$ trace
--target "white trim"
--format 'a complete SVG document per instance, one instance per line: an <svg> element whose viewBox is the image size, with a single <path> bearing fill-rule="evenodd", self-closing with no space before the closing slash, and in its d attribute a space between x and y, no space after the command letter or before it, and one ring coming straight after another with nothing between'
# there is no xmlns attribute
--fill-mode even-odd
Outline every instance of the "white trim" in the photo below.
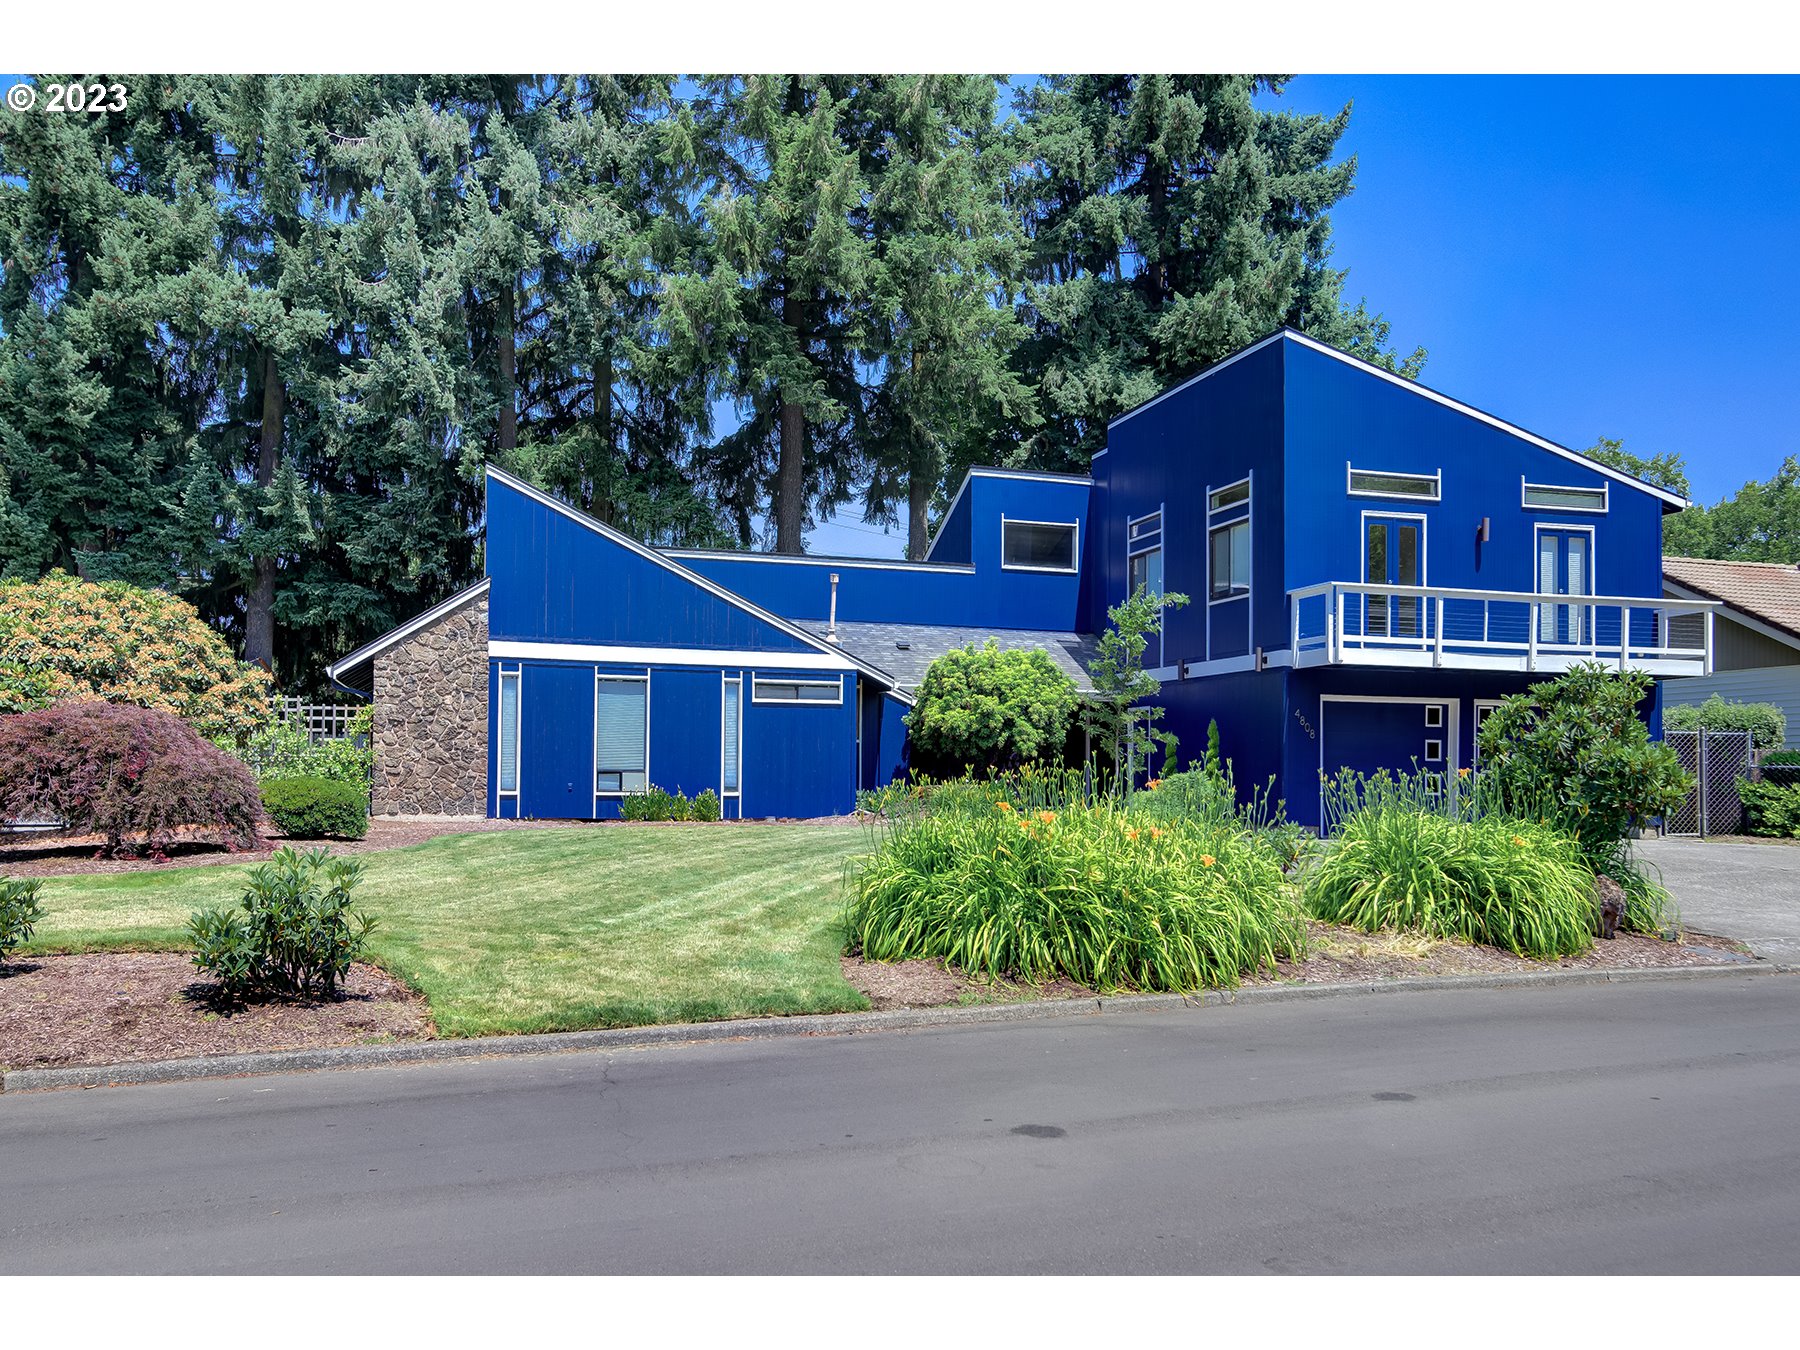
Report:
<svg viewBox="0 0 1800 1350"><path fill-rule="evenodd" d="M1259 669L1253 652L1246 655L1186 663L1188 671L1186 679L1192 680L1225 674L1254 672ZM1293 664L1291 652L1284 649L1264 652L1263 669L1287 667ZM1160 666L1147 672L1162 682L1178 682L1182 679L1180 663Z"/></svg>
<svg viewBox="0 0 1800 1350"><path fill-rule="evenodd" d="M1690 500L1635 478L1429 388L1336 349L1296 331L1284 328L1228 357L1160 395L1108 422L1109 429L1283 338L1358 369L1523 440L1617 482L1636 489L1681 509L1692 505Z"/></svg>
<svg viewBox="0 0 1800 1350"><path fill-rule="evenodd" d="M495 810L497 818L499 801L503 798L510 798L517 802L523 780L522 765L522 728L523 712L522 689L522 665L509 670L502 664L496 668L496 691L499 696L499 703L495 710L496 738L503 737L504 684L509 679L515 682L515 725L513 729L513 746L515 787L509 791L500 786L500 746L496 746L495 763Z"/></svg>
<svg viewBox="0 0 1800 1350"><path fill-rule="evenodd" d="M592 720L591 752L594 818L598 818L598 802L603 799L618 799L648 791L653 785L650 757L651 739L651 672L646 668L642 674L624 674L596 669L594 673L594 708ZM618 791L601 791L598 786L598 686L602 681L643 683L644 689L644 785L642 789L627 789L622 786ZM624 773L629 771L619 770L622 782Z"/></svg>
<svg viewBox="0 0 1800 1350"><path fill-rule="evenodd" d="M1025 470L1008 470L990 467L974 467L965 471L965 475L930 540L923 562L929 563L944 526L952 516L974 477L983 477L1081 485L1091 487L1095 484L1091 475L1065 475ZM971 541L973 538L973 521L971 521Z"/></svg>
<svg viewBox="0 0 1800 1350"><path fill-rule="evenodd" d="M1127 563L1127 600L1135 592L1131 580L1131 564L1137 557L1155 553L1161 555L1166 569L1167 557L1163 550L1166 533L1166 502L1159 504L1157 510L1126 521ZM1142 544L1134 548L1131 542L1132 526L1154 518L1158 522L1154 535L1155 542ZM1157 613L1157 629L1158 663L1160 668L1166 657L1165 608ZM1165 571L1162 590L1159 594L1167 594L1167 579ZM1151 532L1146 530L1145 537L1150 538Z"/></svg>
<svg viewBox="0 0 1800 1350"><path fill-rule="evenodd" d="M1720 600L1696 590L1691 585L1673 579L1666 571L1663 576L1664 589L1676 592L1675 598L1695 601L1718 606L1719 616L1795 649L1800 649L1800 637L1777 628L1728 601Z"/></svg>
<svg viewBox="0 0 1800 1350"><path fill-rule="evenodd" d="M1429 474L1404 471L1393 471L1365 468L1359 469L1346 460L1346 494L1351 497L1412 502L1442 502L1442 469ZM1365 488L1360 490L1353 486L1356 473L1372 476L1432 484L1431 495L1387 492Z"/></svg>
<svg viewBox="0 0 1800 1350"><path fill-rule="evenodd" d="M486 594L490 585L490 577L459 591L418 616L368 643L325 668L326 675L335 681L343 673L387 650L401 641L465 604Z"/></svg>
<svg viewBox="0 0 1800 1350"><path fill-rule="evenodd" d="M1080 520L1066 521L1033 520L1010 518L1002 514L1000 518L1000 566L1003 571L1025 572L1061 575L1078 575L1080 571ZM1043 567L1006 563L1006 528L1009 524L1044 526L1055 528L1066 528L1072 530L1072 554L1075 564L1070 567Z"/></svg>
<svg viewBox="0 0 1800 1350"><path fill-rule="evenodd" d="M1210 541L1215 532L1229 530L1243 526L1249 539L1247 548L1251 556L1251 572L1253 577L1254 567L1253 554L1254 544L1253 527L1248 514L1240 518L1207 524L1207 593L1209 606L1249 600L1253 589L1253 582L1246 582L1243 591L1216 597L1212 596L1212 553ZM1210 655L1210 632L1208 649Z"/></svg>
<svg viewBox="0 0 1800 1350"><path fill-rule="evenodd" d="M1479 735L1481 727L1483 709L1498 709L1505 699L1475 698L1472 702L1471 753L1471 768L1479 770L1481 762L1481 755L1479 747Z"/></svg>
<svg viewBox="0 0 1800 1350"><path fill-rule="evenodd" d="M726 588L664 556L659 552L600 522L500 469L488 464L486 471L488 476L599 535L660 566L738 609L803 642L809 647L849 662L849 668L860 669L873 676L878 683L891 686L895 680L887 672L845 653L789 621L761 608Z"/></svg>
<svg viewBox="0 0 1800 1350"><path fill-rule="evenodd" d="M890 560L846 558L824 555L789 555L723 550L688 549L663 549L664 557L843 568L923 571L964 575L973 574L977 569L972 565L950 564L936 564L899 559Z"/></svg>
<svg viewBox="0 0 1800 1350"><path fill-rule="evenodd" d="M836 653L751 651L496 640L489 640L488 656L500 659L526 659L640 666L731 667L754 666L774 670L848 670L857 668L853 658Z"/></svg>
<svg viewBox="0 0 1800 1350"><path fill-rule="evenodd" d="M1386 511L1369 507L1360 511L1359 518L1360 547L1359 578L1365 585L1392 585L1423 588L1428 586L1428 537L1429 517L1422 513ZM1368 578L1368 522L1371 517L1382 520L1416 520L1420 526L1418 557L1420 578L1417 582L1403 583L1371 582ZM1419 607L1419 639L1424 640L1427 628L1425 600L1421 597ZM1367 595L1364 594L1361 618L1364 638L1370 636L1367 632ZM1392 637L1390 617L1389 632L1375 636ZM1394 593L1387 593L1390 602Z"/></svg>
<svg viewBox="0 0 1800 1350"><path fill-rule="evenodd" d="M1598 489L1603 499L1599 507L1585 507L1562 505L1532 504L1527 499L1528 492L1533 489L1557 492L1591 492L1597 490L1590 485L1559 485L1528 482L1521 474L1521 509L1532 511L1555 511L1584 514L1607 514L1610 506L1610 483L1603 482Z"/></svg>
<svg viewBox="0 0 1800 1350"><path fill-rule="evenodd" d="M744 721L743 678L741 671L735 674L729 674L721 670L721 703L720 720L721 734L720 783L721 818L724 818L723 803L729 799L739 799L741 816L741 798L742 794ZM737 786L728 788L725 770L727 762L727 749L725 737L725 701L726 687L736 684L738 692L737 743L735 747Z"/></svg>
<svg viewBox="0 0 1800 1350"><path fill-rule="evenodd" d="M778 674L751 673L751 703L756 704L796 707L823 707L843 705L843 676L839 676L835 681L786 677ZM790 685L798 687L835 688L837 693L836 699L787 699L759 697L757 691L762 685Z"/></svg>
<svg viewBox="0 0 1800 1350"><path fill-rule="evenodd" d="M1453 793L1459 791L1460 745L1460 696L1408 696L1320 694L1319 699L1318 719L1319 827L1322 831L1325 825L1323 798L1325 784L1325 747L1326 737L1325 704L1332 702L1397 705L1418 705L1441 704L1448 708L1447 723L1443 738L1447 742L1448 750L1442 775L1449 790ZM1420 772L1428 771L1421 764Z"/></svg>

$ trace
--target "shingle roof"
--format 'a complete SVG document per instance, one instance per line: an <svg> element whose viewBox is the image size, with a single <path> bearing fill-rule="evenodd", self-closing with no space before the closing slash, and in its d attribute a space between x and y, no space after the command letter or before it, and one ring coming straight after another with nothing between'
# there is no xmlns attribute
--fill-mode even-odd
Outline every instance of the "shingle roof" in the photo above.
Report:
<svg viewBox="0 0 1800 1350"><path fill-rule="evenodd" d="M1800 639L1800 569L1793 565L1712 560L1681 557L1664 557L1663 564L1665 579L1705 598L1714 599Z"/></svg>
<svg viewBox="0 0 1800 1350"><path fill-rule="evenodd" d="M991 637L1004 649L1045 650L1057 666L1070 676L1084 693L1092 690L1086 667L1094 653L1096 639L1090 635L1053 631L869 622L840 622L837 626L838 643L846 652L892 675L902 691L911 693L920 683L929 664L941 654L972 644L979 646ZM825 625L815 622L805 626L822 637L827 630Z"/></svg>

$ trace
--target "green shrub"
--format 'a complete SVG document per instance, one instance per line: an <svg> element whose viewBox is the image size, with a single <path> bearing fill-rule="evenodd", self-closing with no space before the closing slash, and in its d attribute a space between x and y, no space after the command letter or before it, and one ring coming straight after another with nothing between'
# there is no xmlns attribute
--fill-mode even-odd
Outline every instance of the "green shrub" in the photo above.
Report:
<svg viewBox="0 0 1800 1350"><path fill-rule="evenodd" d="M1484 789L1496 797L1498 808L1524 819L1544 819L1575 840L1588 870L1617 875L1633 827L1676 808L1693 784L1672 747L1651 740L1637 709L1650 690L1651 678L1641 672L1618 673L1596 662L1581 662L1564 675L1504 701L1488 716L1479 733Z"/></svg>
<svg viewBox="0 0 1800 1350"><path fill-rule="evenodd" d="M721 817L721 807L717 794L708 788L690 800L677 791L672 792L652 785L648 790L627 795L621 802L621 819L638 822L693 821L718 821Z"/></svg>
<svg viewBox="0 0 1800 1350"><path fill-rule="evenodd" d="M1782 746L1785 739L1785 713L1776 705L1768 703L1729 702L1716 692L1702 703L1665 708L1663 718L1664 729L1686 730L1749 731L1755 749L1765 749Z"/></svg>
<svg viewBox="0 0 1800 1350"><path fill-rule="evenodd" d="M361 956L374 921L351 907L353 891L361 876L361 863L317 850L302 854L285 847L249 875L250 884L237 907L196 912L189 921L189 936L195 949L194 966L217 979L225 996L233 1000L262 996L332 997L351 964Z"/></svg>
<svg viewBox="0 0 1800 1350"><path fill-rule="evenodd" d="M31 937L36 925L44 915L38 898L42 883L38 879L0 878L0 964L4 962L10 952Z"/></svg>
<svg viewBox="0 0 1800 1350"><path fill-rule="evenodd" d="M369 804L366 786L318 777L274 778L262 784L261 795L265 810L282 834L290 838L305 839L331 838L360 839L366 836L369 826Z"/></svg>
<svg viewBox="0 0 1800 1350"><path fill-rule="evenodd" d="M373 708L365 706L352 715L344 737L313 742L303 727L293 720L277 714L261 725L241 746L222 745L241 759L262 782L288 778L321 778L367 787L372 783L374 763L372 723Z"/></svg>
<svg viewBox="0 0 1800 1350"><path fill-rule="evenodd" d="M1800 767L1800 751L1791 751L1784 750L1772 752L1764 756L1760 762L1763 766L1775 765Z"/></svg>
<svg viewBox="0 0 1800 1350"><path fill-rule="evenodd" d="M846 913L849 950L880 961L935 957L968 971L1038 982L1060 976L1099 989L1181 990L1237 984L1242 976L1304 951L1305 927L1275 851L1234 825L1182 820L1164 824L1136 819L1105 793L1085 805L1079 776L1041 775L1033 779L940 785L881 826L875 853L858 864Z"/></svg>
<svg viewBox="0 0 1800 1350"><path fill-rule="evenodd" d="M1593 943L1597 918L1592 875L1578 862L1572 838L1551 826L1491 814L1469 819L1396 801L1379 801L1352 811L1334 826L1330 843L1305 879L1307 910L1322 920L1368 931L1407 929L1501 947L1523 956L1542 958L1586 952Z"/></svg>
<svg viewBox="0 0 1800 1350"><path fill-rule="evenodd" d="M1757 783L1741 778L1737 784L1737 791L1744 808L1747 833L1764 837L1800 838L1800 785L1768 782Z"/></svg>
<svg viewBox="0 0 1800 1350"><path fill-rule="evenodd" d="M1049 763L1061 759L1078 701L1075 683L1041 650L1001 650L993 638L982 646L950 651L931 663L917 691L914 706L906 720L916 764L925 772L1015 768L1027 762Z"/></svg>

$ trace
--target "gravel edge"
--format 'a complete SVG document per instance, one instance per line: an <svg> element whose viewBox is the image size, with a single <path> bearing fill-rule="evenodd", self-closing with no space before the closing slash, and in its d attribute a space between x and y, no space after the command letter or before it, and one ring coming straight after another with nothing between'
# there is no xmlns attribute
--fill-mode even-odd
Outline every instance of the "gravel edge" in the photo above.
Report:
<svg viewBox="0 0 1800 1350"><path fill-rule="evenodd" d="M0 1092L11 1093L59 1088L80 1088L496 1057L629 1049L717 1041L856 1033L1246 1004L1274 1003L1360 995L1384 995L1437 990L1526 988L1797 974L1800 965L1759 962L1636 970L1585 970L1401 979L1369 983L1271 985L1186 995L1146 994L961 1007L795 1016L530 1035L504 1036L204 1057L170 1061L9 1071L0 1080Z"/></svg>

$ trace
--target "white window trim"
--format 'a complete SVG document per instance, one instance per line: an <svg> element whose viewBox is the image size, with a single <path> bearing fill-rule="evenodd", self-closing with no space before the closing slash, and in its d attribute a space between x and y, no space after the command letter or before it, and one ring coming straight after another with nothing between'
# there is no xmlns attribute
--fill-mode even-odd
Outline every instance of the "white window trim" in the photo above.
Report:
<svg viewBox="0 0 1800 1350"><path fill-rule="evenodd" d="M1061 575L1078 575L1080 559L1080 521L1029 520L1012 518L1002 515L1000 519L1001 534L1000 541L1000 560L1002 570ZM1008 524L1045 526L1071 529L1073 567L1042 567L1007 563L1005 549L1006 540L1005 534Z"/></svg>
<svg viewBox="0 0 1800 1350"><path fill-rule="evenodd" d="M1212 639L1212 610L1217 605L1251 601L1254 591L1255 567L1254 511L1255 495L1253 469L1242 478L1216 489L1210 484L1205 485L1203 499L1208 505L1205 534L1202 541L1203 561L1202 581L1206 596L1204 635L1206 664L1211 664L1215 660ZM1214 516L1237 512L1243 510L1243 521L1249 529L1249 581L1243 594L1212 599L1212 560L1211 537ZM1250 490L1246 499L1215 511L1210 508L1213 491L1235 486L1237 482L1244 482ZM1255 611L1252 605L1246 619L1247 644L1253 656L1255 644ZM1238 523L1234 519L1220 522L1225 525ZM1165 562L1165 586L1167 581Z"/></svg>
<svg viewBox="0 0 1800 1350"><path fill-rule="evenodd" d="M721 671L721 723L720 797L722 802L727 799L738 799L741 805L743 778L744 707L742 674L727 674ZM726 778L727 748L725 738L725 687L736 684L738 691L738 740L736 748L737 754L737 787L726 789Z"/></svg>
<svg viewBox="0 0 1800 1350"><path fill-rule="evenodd" d="M1423 513L1386 511L1374 509L1363 509L1359 516L1360 550L1360 562L1357 580L1367 584L1368 572L1368 523L1370 519L1416 521L1420 524L1419 565L1420 580L1415 584L1422 587L1429 585L1428 568L1429 551L1428 547L1429 517Z"/></svg>
<svg viewBox="0 0 1800 1350"><path fill-rule="evenodd" d="M594 709L590 735L592 770L590 781L595 785L594 797L596 804L602 799L620 799L646 791L653 785L650 756L651 728L651 702L650 673L647 668L642 674L626 674L595 669ZM638 790L601 791L598 787L598 686L602 681L641 682L644 686L644 770L645 788Z"/></svg>
<svg viewBox="0 0 1800 1350"><path fill-rule="evenodd" d="M1460 791L1459 768L1460 700L1448 700L1442 697L1410 697L1404 696L1323 694L1318 697L1318 756L1320 827L1324 825L1323 797L1326 785L1326 705L1334 703L1354 704L1358 703L1412 705L1440 703L1446 705L1448 725L1444 730L1446 757L1442 774L1448 791L1454 794Z"/></svg>
<svg viewBox="0 0 1800 1350"><path fill-rule="evenodd" d="M1346 465L1346 495L1359 498L1419 502L1441 502L1441 469L1431 474L1363 468L1358 470L1348 459ZM1431 484L1432 490L1431 495L1384 492L1366 489L1357 489L1352 486L1354 474L1359 472L1378 476Z"/></svg>
<svg viewBox="0 0 1800 1350"><path fill-rule="evenodd" d="M516 682L514 739L515 787L510 790L500 789L500 747L496 746L495 763L495 813L498 818L500 799L511 798L517 806L523 781L522 746L523 703L522 698L522 665L507 669L503 665L498 668L499 692L508 678ZM500 707L496 709L496 735L502 735L504 730L499 711L504 706L502 695Z"/></svg>
<svg viewBox="0 0 1800 1350"><path fill-rule="evenodd" d="M1550 522L1534 522L1532 544L1534 590L1539 594L1551 594L1543 588L1543 578L1537 573L1541 560L1539 536L1543 531L1586 533L1589 537L1589 574L1587 578L1589 589L1583 594L1589 598L1601 593L1597 588L1598 555L1596 526L1589 524ZM1646 601L1646 609L1655 607Z"/></svg>
<svg viewBox="0 0 1800 1350"><path fill-rule="evenodd" d="M1532 511L1548 511L1584 514L1607 514L1610 506L1610 483L1604 482L1598 487L1602 499L1600 507L1587 507L1533 503L1528 500L1529 491L1533 489L1558 492L1592 492L1597 490L1590 485L1559 485L1527 482L1521 475L1521 509Z"/></svg>
<svg viewBox="0 0 1800 1350"><path fill-rule="evenodd" d="M1479 736L1483 719L1481 714L1484 709L1498 709L1504 701L1500 699L1487 699L1477 698L1472 701L1472 718L1471 735L1472 751L1471 756L1473 769L1477 771L1481 768L1481 753L1479 745Z"/></svg>
<svg viewBox="0 0 1800 1350"><path fill-rule="evenodd" d="M1163 553L1166 521L1166 503L1160 503L1157 510L1127 521L1127 600L1135 591L1131 584L1131 563L1136 558L1153 552ZM1157 523L1153 543L1141 543L1134 548L1131 542L1131 527L1149 519L1155 519ZM1164 659L1164 620L1167 610L1159 610L1157 617L1157 666L1162 666ZM1165 571L1163 593L1167 594L1167 576ZM1151 538L1151 532L1145 531L1145 539ZM1165 569L1168 557L1163 554Z"/></svg>
<svg viewBox="0 0 1800 1350"><path fill-rule="evenodd" d="M1207 511L1209 516L1243 507L1247 508L1251 500L1252 482L1253 475L1248 474L1242 478L1217 487L1209 487L1206 494ZM1247 490L1244 499L1215 507L1212 503L1215 496L1242 485Z"/></svg>
<svg viewBox="0 0 1800 1350"><path fill-rule="evenodd" d="M1157 544L1145 544L1133 547L1133 532L1136 527L1149 520L1157 520L1157 525L1154 531L1144 530L1144 538L1153 535L1160 541L1163 530L1163 509L1160 505L1156 510L1134 518L1128 518L1126 522L1127 550L1128 557L1151 548L1161 546Z"/></svg>
<svg viewBox="0 0 1800 1350"><path fill-rule="evenodd" d="M843 706L843 676L833 680L827 680L757 674L752 673L752 703L792 707L816 707ZM788 685L835 688L837 695L836 699L822 699L818 700L767 698L759 697L757 693L759 686L766 685Z"/></svg>

